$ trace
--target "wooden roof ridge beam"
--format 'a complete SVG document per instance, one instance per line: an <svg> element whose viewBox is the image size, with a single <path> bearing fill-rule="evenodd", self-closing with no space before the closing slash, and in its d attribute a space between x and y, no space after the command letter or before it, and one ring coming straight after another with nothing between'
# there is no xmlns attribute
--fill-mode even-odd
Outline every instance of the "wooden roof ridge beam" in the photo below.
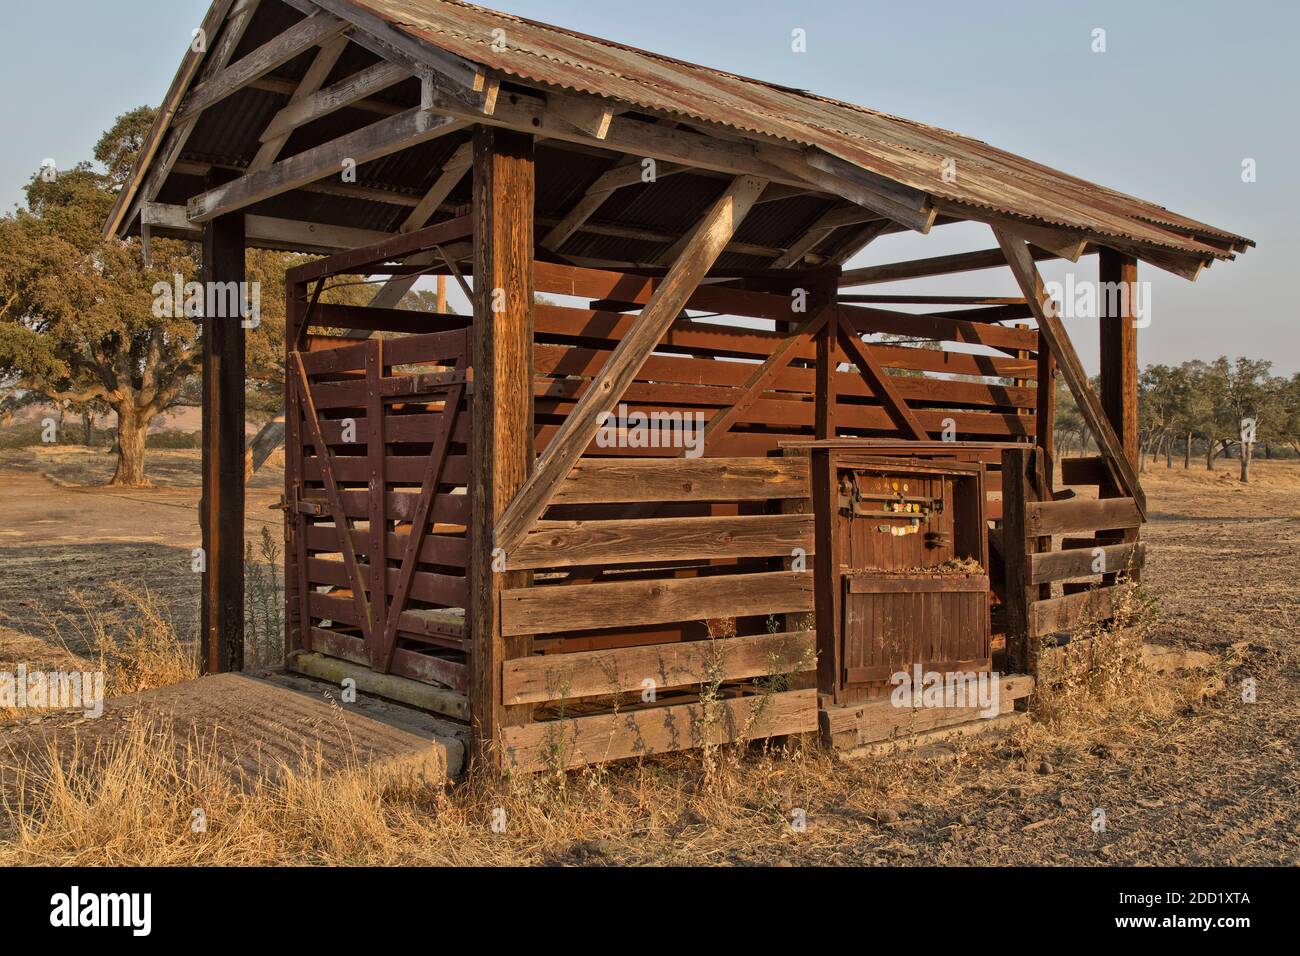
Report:
<svg viewBox="0 0 1300 956"><path fill-rule="evenodd" d="M143 177L133 196L128 212L123 209L130 191L126 187L120 192L105 233L106 237L127 229L144 204L156 199L194 129L194 122L175 123L176 111L181 110L188 85L197 74L201 82L217 74L228 64L258 9L261 0L238 0L234 3L220 0L211 9L203 27L210 39L225 24L215 47L211 47L206 61L200 54L193 61L193 70L186 76L186 63L191 62L189 53L168 94L168 99L177 98L174 108L160 111L150 138L154 147L146 146L138 162L137 173ZM164 129L168 130L165 139L161 134Z"/></svg>
<svg viewBox="0 0 1300 956"><path fill-rule="evenodd" d="M359 104L373 95L412 77L411 73L402 67L384 60L339 81L332 85L291 101L276 114L261 135L260 140L264 143L289 135L298 128L348 106Z"/></svg>
<svg viewBox="0 0 1300 956"><path fill-rule="evenodd" d="M467 122L453 117L429 113L417 107L367 126L281 161L267 169L255 172L191 198L188 204L189 218L194 222L204 222L338 173L348 159L358 166L417 144L449 134L467 126Z"/></svg>
<svg viewBox="0 0 1300 956"><path fill-rule="evenodd" d="M300 101L319 91L350 42L346 36L340 35L322 44L310 66L291 97L291 103ZM253 172L269 167L278 157L293 132L290 130L275 137L261 139L261 146L248 167L248 171Z"/></svg>
<svg viewBox="0 0 1300 956"><path fill-rule="evenodd" d="M1145 497L1132 464L1125 453L1123 445L1106 415L1067 333L1057 314L1057 307L1046 291L1029 249L1022 239L994 227L993 231L1012 273L1034 312L1039 327L1038 332L1046 341L1048 347L1099 447L1116 484L1126 496L1133 498L1144 521L1147 515Z"/></svg>
<svg viewBox="0 0 1300 956"><path fill-rule="evenodd" d="M604 414L617 403L647 359L730 240L766 184L763 179L740 175L701 219L682 254L655 289L643 310L544 450L524 484L496 524L494 543L509 555L541 517L558 488L594 438Z"/></svg>
<svg viewBox="0 0 1300 956"><path fill-rule="evenodd" d="M313 47L326 42L350 29L350 23L328 13L318 13L301 21L192 89L185 98L175 122L182 123L196 118L199 114Z"/></svg>
<svg viewBox="0 0 1300 956"><path fill-rule="evenodd" d="M899 430L912 440L927 441L930 437L891 382L888 375L871 353L871 347L861 341L838 306L834 311L838 339L847 359L856 366L860 376L880 401Z"/></svg>
<svg viewBox="0 0 1300 956"><path fill-rule="evenodd" d="M846 271L841 274L839 284L841 288L878 283L961 273L1006 266L1006 259L1002 250L994 248L921 259L876 265ZM1060 259L1057 254L1034 247L1029 251L1033 260L1040 261ZM1096 247L1090 245L1084 252L1088 254L1096 252Z"/></svg>

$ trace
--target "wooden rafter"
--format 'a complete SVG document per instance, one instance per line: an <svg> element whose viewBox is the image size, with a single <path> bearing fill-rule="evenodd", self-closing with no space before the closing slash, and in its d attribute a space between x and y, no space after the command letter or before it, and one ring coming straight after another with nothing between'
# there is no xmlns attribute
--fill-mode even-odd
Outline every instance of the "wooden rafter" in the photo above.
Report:
<svg viewBox="0 0 1300 956"><path fill-rule="evenodd" d="M490 114L494 105L496 88L483 68L434 45L417 41L363 5L344 0L285 0L300 10L322 9L351 22L359 28L355 37L356 42L384 59L401 65L425 79L443 96L452 100L479 116Z"/></svg>
<svg viewBox="0 0 1300 956"><path fill-rule="evenodd" d="M467 124L463 120L430 113L416 108L378 122L281 161L267 169L255 172L191 198L187 204L190 221L201 222L232 212L339 172L345 161L352 161L358 166L416 144L428 141L464 128Z"/></svg>
<svg viewBox="0 0 1300 956"><path fill-rule="evenodd" d="M1003 251L997 248L872 266L842 272L839 282L840 288L968 272L1006 266L1006 260ZM1056 254L1034 247L1029 251L1035 261L1054 260L1060 258ZM1085 252L1096 251L1090 247Z"/></svg>
<svg viewBox="0 0 1300 956"><path fill-rule="evenodd" d="M568 475L597 432L602 417L617 403L648 357L714 263L766 185L764 180L742 176L717 200L692 233L691 241L654 291L644 309L548 445L530 476L496 525L496 544L509 554L541 517L561 481Z"/></svg>
<svg viewBox="0 0 1300 956"><path fill-rule="evenodd" d="M898 429L908 435L912 440L925 441L930 437L891 382L889 376L871 353L870 347L862 342L840 309L836 307L835 314L839 342L849 362L855 365L860 375L881 403Z"/></svg>
<svg viewBox="0 0 1300 956"><path fill-rule="evenodd" d="M343 53L349 42L346 36L337 36L321 45L311 65L291 97L291 104L298 102L318 92ZM255 172L268 167L276 160L292 133L291 129L272 138L262 140L262 144L249 166L249 172Z"/></svg>
<svg viewBox="0 0 1300 956"><path fill-rule="evenodd" d="M813 223L802 237L770 264L769 269L786 269L795 267L802 263L806 255L841 227L846 225L867 224L855 235L851 255L856 253L892 224L892 220L880 218L875 214L856 206L849 209L835 208L830 210Z"/></svg>
<svg viewBox="0 0 1300 956"><path fill-rule="evenodd" d="M298 128L348 106L361 107L373 95L410 78L411 74L401 67L384 61L350 76L328 87L293 100L277 113L260 137L263 143L289 135Z"/></svg>
<svg viewBox="0 0 1300 956"><path fill-rule="evenodd" d="M176 122L185 123L197 118L200 113L244 88L249 84L315 46L322 44L350 29L348 22L326 13L319 13L296 24L233 64L193 88L182 104Z"/></svg>
<svg viewBox="0 0 1300 956"><path fill-rule="evenodd" d="M177 122L176 116L163 113L157 122L167 124L169 131L158 153L142 157L142 163L152 163L151 167L142 164L139 170L150 169L136 193L130 211L120 218L115 214L108 224L105 235L113 235L122 224L129 224L145 203L153 202L158 196L194 129L195 121ZM199 76L199 82L203 83L221 71L228 64L258 9L261 0L239 0L233 4L224 1L214 5L211 13L218 16L214 19L205 19L204 28L211 37L225 19L225 27L216 46L212 48ZM178 84L187 68L183 64L182 73L177 75ZM180 86L175 94L179 97L183 92L184 86ZM182 109L183 99L174 106L176 110ZM127 196L124 190L121 198Z"/></svg>
<svg viewBox="0 0 1300 956"><path fill-rule="evenodd" d="M1046 341L1049 349L1099 447L1118 488L1135 501L1143 520L1147 520L1145 498L1132 464L1125 453L1123 445L1105 414L1098 397L1091 387L1081 362L1057 314L1055 304L1046 291L1029 249L1024 242L1015 236L994 228L1000 248L1038 323L1039 333Z"/></svg>
<svg viewBox="0 0 1300 956"><path fill-rule="evenodd" d="M564 217L549 230L539 244L544 248L555 252L589 220L615 190L643 181L643 157L629 154L621 157L594 181ZM656 180L681 171L686 167L676 164L665 164L656 169ZM608 135L608 123L603 132Z"/></svg>

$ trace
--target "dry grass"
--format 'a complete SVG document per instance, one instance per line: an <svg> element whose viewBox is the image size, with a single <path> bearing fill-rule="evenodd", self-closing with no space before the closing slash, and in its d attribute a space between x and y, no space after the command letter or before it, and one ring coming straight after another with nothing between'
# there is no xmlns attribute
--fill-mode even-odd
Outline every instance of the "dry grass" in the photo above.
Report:
<svg viewBox="0 0 1300 956"><path fill-rule="evenodd" d="M122 865L455 865L699 863L770 864L806 857L822 862L891 862L904 853L899 817L923 818L966 788L985 786L987 767L1034 767L1045 755L1085 749L1121 722L1130 733L1165 720L1190 700L1179 683L1147 675L1133 648L1143 626L1140 619L1124 632L1094 634L1096 667L1043 690L1039 719L1005 740L965 740L947 760L898 757L846 763L804 739L783 746L728 746L614 766L506 779L469 778L448 787L393 779L358 767L326 774L318 761L305 760L308 770L243 790L200 739L178 745L167 725L136 721L113 746L90 757L76 752L59 762L52 753L24 768L0 812L0 866L41 864ZM806 832L795 831L796 810L810 820ZM195 832L195 811L202 811L206 827Z"/></svg>
<svg viewBox="0 0 1300 956"><path fill-rule="evenodd" d="M79 648L105 675L106 696L115 697L194 679L198 674L194 651L182 643L167 611L150 588L142 583L110 582L105 586L110 599L107 607L93 607L82 593L72 592L72 603L81 613L60 612L46 625L50 631L62 635L68 645Z"/></svg>
<svg viewBox="0 0 1300 956"><path fill-rule="evenodd" d="M317 769L241 791L199 740L178 749L167 728L133 723L109 750L56 763L48 757L26 767L0 807L0 864L451 864L818 864L1145 862L1295 862L1293 726L1293 600L1277 589L1295 566L1252 543L1247 554L1232 554L1233 567L1262 567L1283 576L1259 585L1273 603L1230 604L1208 588L1236 580L1196 552L1148 579L1160 587L1163 622L1152 614L1144 591L1136 591L1124 628L1092 634L1086 671L1068 671L1039 688L1033 720L1006 738L962 740L944 759L909 754L845 763L803 740L785 747L723 747L708 759L699 752L511 780L468 779L446 788L391 780L359 769L329 775ZM117 672L111 684L120 691L182 678L167 644L116 627L102 638L93 626L86 634ZM1150 631L1169 631L1171 616L1186 640L1219 652L1211 670L1171 675L1154 674L1144 665L1137 647ZM1172 476L1158 507L1186 514L1225 514L1226 498L1205 499L1201 487L1219 480ZM1243 709L1223 685L1243 672L1260 678L1268 704ZM1175 533L1227 560L1224 541L1207 539L1204 524L1151 527L1182 547ZM1277 513L1261 481L1250 499L1226 513ZM1266 616L1279 630L1243 664L1243 637L1257 644ZM1106 806L1113 828L1105 837L1092 832L1089 813ZM790 826L796 809L807 814L806 833ZM193 832L195 809L205 812L206 831ZM123 615L136 615L138 605L126 601ZM1206 634L1179 623L1196 619Z"/></svg>

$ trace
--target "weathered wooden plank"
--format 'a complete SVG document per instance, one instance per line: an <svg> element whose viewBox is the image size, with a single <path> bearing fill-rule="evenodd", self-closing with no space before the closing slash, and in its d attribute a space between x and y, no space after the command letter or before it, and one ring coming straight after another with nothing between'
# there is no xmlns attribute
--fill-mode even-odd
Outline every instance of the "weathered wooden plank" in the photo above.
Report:
<svg viewBox="0 0 1300 956"><path fill-rule="evenodd" d="M839 281L840 288L876 283L937 276L1002 267L1007 263L1002 249L987 249L974 252L959 253L917 260L912 260L865 267L843 272ZM1059 255L1034 247L1029 251L1035 261L1056 260Z"/></svg>
<svg viewBox="0 0 1300 956"><path fill-rule="evenodd" d="M1061 458L1062 483L1066 485L1100 485L1109 481L1109 473L1103 459L1098 457L1084 457L1080 458Z"/></svg>
<svg viewBox="0 0 1300 956"><path fill-rule="evenodd" d="M776 556L789 558L797 548L810 555L813 551L813 519L812 514L593 521L541 522L507 558L507 566L512 570L639 562Z"/></svg>
<svg viewBox="0 0 1300 956"><path fill-rule="evenodd" d="M503 632L509 635L547 633L764 614L810 611L813 603L811 573L782 571L683 579L606 583L567 587L556 586L523 588L504 591L501 597Z"/></svg>
<svg viewBox="0 0 1300 956"><path fill-rule="evenodd" d="M886 333L928 338L1004 349L1038 351L1039 337L1035 331L923 314L910 314L860 306L840 305L840 311L855 331L865 333Z"/></svg>
<svg viewBox="0 0 1300 956"><path fill-rule="evenodd" d="M466 579L462 576L441 574L420 571L413 573L408 596L415 599L449 607L464 607L467 591ZM306 579L314 584L327 584L342 588L351 587L342 561L311 557L306 561ZM376 603L381 585L375 572L378 565L363 563L358 567L370 584L371 599ZM397 593L399 580L399 569L389 567L383 582L384 593L391 595ZM395 535L390 535L389 539L403 540Z"/></svg>
<svg viewBox="0 0 1300 956"><path fill-rule="evenodd" d="M260 47L192 89L183 102L174 123L183 124L195 118L200 113L314 46L338 36L350 28L350 24L330 14L322 12L297 23Z"/></svg>
<svg viewBox="0 0 1300 956"><path fill-rule="evenodd" d="M419 560L424 563L456 568L465 568L467 557L467 542L463 536L435 532L426 535L421 547ZM322 553L338 552L339 547L336 529L326 526L308 525L305 534L306 547L313 552ZM401 553L405 547L408 530L401 533L393 532L388 535L387 548L390 553ZM359 555L365 555L368 542L366 531L354 529L352 533L355 551Z"/></svg>
<svg viewBox="0 0 1300 956"><path fill-rule="evenodd" d="M1097 574L1139 570L1145 562L1145 545L1135 542L1111 545L1103 547L1047 552L1031 555L1031 582L1038 583L1088 577Z"/></svg>
<svg viewBox="0 0 1300 956"><path fill-rule="evenodd" d="M1036 536L1137 527L1142 523L1135 501L1130 498L1092 499L1075 498L1067 500L1046 502L1038 501L1028 504L1026 530L1029 535Z"/></svg>
<svg viewBox="0 0 1300 956"><path fill-rule="evenodd" d="M356 615L356 625L363 629L367 644L371 643L374 633L374 622L360 575L350 532L351 526L341 493L331 467L331 457L313 401L310 383L298 352L292 354L302 416L320 462L325 486L325 499L339 535L339 549L342 554L351 586ZM363 493L363 499L353 506L354 517L366 517L369 513L369 493Z"/></svg>
<svg viewBox="0 0 1300 956"><path fill-rule="evenodd" d="M927 349L862 343L882 366L952 374L1004 377L1033 378L1036 372L1034 361ZM655 351L766 359L783 337L780 333L692 322L676 322L666 331ZM611 311L587 310L540 304L536 308L538 341L565 340L567 344L600 348L607 345L612 349L631 328L634 317ZM766 307L762 309L773 321L789 321L788 300L776 299L780 308ZM796 347L793 358L807 360L816 357L812 347ZM745 310L722 310L727 315L761 311L755 307Z"/></svg>
<svg viewBox="0 0 1300 956"><path fill-rule="evenodd" d="M886 573L865 571L843 574L850 593L860 594L919 593L986 592L990 589L988 577L983 575L941 575L930 577L911 575L893 575Z"/></svg>
<svg viewBox="0 0 1300 956"><path fill-rule="evenodd" d="M187 215L192 222L203 222L306 185L342 169L345 162L354 161L358 166L414 145L428 141L464 128L465 122L415 108L388 118L283 160L266 169L255 172L191 198L187 204Z"/></svg>
<svg viewBox="0 0 1300 956"><path fill-rule="evenodd" d="M682 404L729 404L738 398L752 366L748 363L717 361L713 358L663 355L651 355L625 395L628 399L653 393L647 382L669 395L674 386L701 386L697 391L681 390ZM954 408L987 406L1031 409L1035 407L1035 390L1026 387L954 380L923 376L892 376L894 389L915 408L929 405ZM536 393L540 396L575 396L589 388L588 380L571 378L596 373L611 350L562 345L539 344L535 347ZM836 372L834 359L818 363L817 368L788 367L777 373L771 383L772 390L782 393L771 397L798 399L816 392L818 371L825 368L837 394L849 400L874 397L874 393L856 372ZM542 375L557 376L550 382ZM872 349L879 361L881 352ZM893 366L889 360L880 364Z"/></svg>
<svg viewBox="0 0 1300 956"><path fill-rule="evenodd" d="M287 136L299 127L373 95L410 78L411 74L398 65L382 61L326 88L293 100L276 115L260 136L261 142L265 143Z"/></svg>
<svg viewBox="0 0 1300 956"><path fill-rule="evenodd" d="M815 638L811 630L572 653L544 655L504 663L503 692L508 703L542 702L643 691L651 680L656 691L719 680L738 680L777 674L784 675L811 670L815 665Z"/></svg>
<svg viewBox="0 0 1300 956"><path fill-rule="evenodd" d="M618 503L677 501L734 501L803 498L809 496L808 467L805 459L726 458L722 459L679 459L662 461L639 458L587 459L579 461L554 495L552 504Z"/></svg>
<svg viewBox="0 0 1300 956"><path fill-rule="evenodd" d="M317 92L333 70L349 42L346 36L339 36L321 45L311 65L291 97L291 103L299 102ZM271 165L278 157L293 132L291 128L281 135L262 140L262 144L248 168L250 172L258 171Z"/></svg>
<svg viewBox="0 0 1300 956"><path fill-rule="evenodd" d="M903 737L923 731L987 717L978 707L933 707L927 708L895 707L890 697L863 702L830 707L823 710L821 714L822 731L836 743L860 744ZM999 714L1010 712L1016 700L1033 693L1034 677L1023 675L1005 675L998 682ZM847 741L840 735L851 735Z"/></svg>
<svg viewBox="0 0 1300 956"><path fill-rule="evenodd" d="M1030 623L1032 634L1038 638L1059 632L1069 631L1111 618L1123 604L1130 586L1125 584L1094 589L1034 603L1030 609Z"/></svg>
<svg viewBox="0 0 1300 956"><path fill-rule="evenodd" d="M815 731L817 727L817 697L815 688L711 702L674 705L506 728L503 733L504 763L509 768L523 772L565 769L604 761L643 756L743 740Z"/></svg>
<svg viewBox="0 0 1300 956"><path fill-rule="evenodd" d="M557 436L548 445L528 479L495 527L496 543L508 552L514 548L544 511L555 490L595 436L602 416L617 402L663 334L680 313L690 295L710 269L766 184L763 180L743 176L737 178L697 226L691 241L652 295L627 337L621 342L597 379L597 383L565 420Z"/></svg>
<svg viewBox="0 0 1300 956"><path fill-rule="evenodd" d="M390 673L428 683L436 682L463 693L467 685L467 668L463 663L399 648L394 653ZM312 650L330 657L334 657L369 667L370 661L363 642L360 638L313 626L310 631L309 640Z"/></svg>

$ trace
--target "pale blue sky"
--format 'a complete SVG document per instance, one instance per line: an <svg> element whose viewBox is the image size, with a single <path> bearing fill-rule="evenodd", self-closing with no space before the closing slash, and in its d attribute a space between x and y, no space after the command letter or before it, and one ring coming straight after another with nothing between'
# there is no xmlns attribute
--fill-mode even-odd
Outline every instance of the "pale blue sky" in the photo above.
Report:
<svg viewBox="0 0 1300 956"><path fill-rule="evenodd" d="M1140 361L1174 362L1227 353L1271 358L1278 372L1300 371L1300 340L1291 290L1300 256L1296 227L1300 190L1291 165L1300 151L1295 102L1300 86L1293 43L1300 30L1300 5L1292 2L1066 2L1019 0L832 3L701 0L499 0L510 12L724 69L807 89L958 131L1258 240L1259 246L1233 263L1218 263L1193 284L1145 266L1140 271L1153 282L1153 322L1138 334ZM121 112L162 98L207 0L48 0L39 4L7 3L0 45L0 204L11 209L31 172L48 156L63 167L88 156L97 136ZM961 225L876 242L854 265L932 255L992 245L985 227ZM1011 279L998 271L928 281L927 291L1011 294ZM1095 323L1074 322L1070 328L1086 364L1095 364ZM808 53L792 53L789 38L795 27L807 31ZM1248 156L1258 162L1258 182L1241 182L1241 161ZM1107 53L1091 53L1091 32L1107 30ZM1096 267L1086 259L1073 269L1082 277L1094 277ZM1061 278L1065 265L1044 267L1046 278ZM878 291L907 291L905 284L893 284Z"/></svg>

